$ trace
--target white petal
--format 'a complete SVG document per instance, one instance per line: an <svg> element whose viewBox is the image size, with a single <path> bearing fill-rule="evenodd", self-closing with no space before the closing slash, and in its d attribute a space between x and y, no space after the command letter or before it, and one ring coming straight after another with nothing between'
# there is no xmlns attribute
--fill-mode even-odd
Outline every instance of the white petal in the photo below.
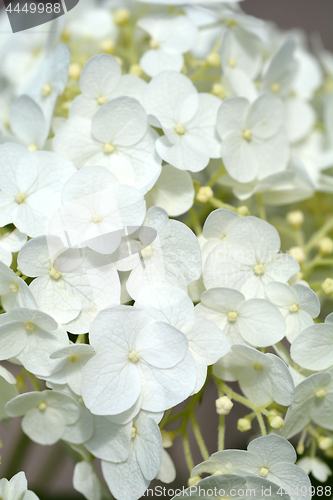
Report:
<svg viewBox="0 0 333 500"><path fill-rule="evenodd" d="M130 452L132 423L125 425L117 425L104 416L94 416L93 423L93 435L84 445L93 455L101 459L116 462L124 462L128 457Z"/></svg>
<svg viewBox="0 0 333 500"><path fill-rule="evenodd" d="M91 57L85 65L80 76L80 86L82 94L89 99L96 99L99 97L109 97L121 78L121 68L116 58L104 53Z"/></svg>
<svg viewBox="0 0 333 500"><path fill-rule="evenodd" d="M221 151L221 155L227 171L231 177L241 182L249 182L254 180L258 174L260 165L256 154L253 149L253 144L244 139L241 134L241 131L233 131L226 135L222 142Z"/></svg>
<svg viewBox="0 0 333 500"><path fill-rule="evenodd" d="M297 335L297 336L293 341L291 348L291 353L292 359L302 367L312 370L324 370L332 366L333 354L333 343L332 326L329 324L317 324L307 328L307 329Z"/></svg>
<svg viewBox="0 0 333 500"><path fill-rule="evenodd" d="M73 485L76 491L80 492L82 494L89 500L102 500L102 494L100 481L93 467L93 465L85 461L76 463L74 468L73 481Z"/></svg>
<svg viewBox="0 0 333 500"><path fill-rule="evenodd" d="M228 134L232 131L236 131L240 132L242 130L244 122L247 112L249 108L249 101L246 99L241 97L237 98L230 98L224 101L221 106L218 112L217 119L217 130L221 138L225 139Z"/></svg>

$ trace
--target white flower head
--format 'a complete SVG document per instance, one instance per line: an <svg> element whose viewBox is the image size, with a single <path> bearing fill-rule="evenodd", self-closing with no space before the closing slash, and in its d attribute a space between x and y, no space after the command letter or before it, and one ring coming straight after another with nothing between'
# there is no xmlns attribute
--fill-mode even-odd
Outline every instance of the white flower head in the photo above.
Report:
<svg viewBox="0 0 333 500"><path fill-rule="evenodd" d="M201 296L201 303L196 306L196 314L212 321L225 333L232 344L248 344L258 347L266 347L280 341L285 335L286 324L284 319L278 308L265 299L252 299L246 300L243 294L236 290L225 288L212 288L205 292Z"/></svg>
<svg viewBox="0 0 333 500"><path fill-rule="evenodd" d="M320 303L317 294L307 286L302 284L295 284L290 286L281 283L273 282L266 285L266 294L269 300L278 307L286 319L287 328L286 331L286 336L291 343L299 332L314 324L312 320L320 314Z"/></svg>
<svg viewBox="0 0 333 500"><path fill-rule="evenodd" d="M65 432L67 424L73 424L78 420L80 413L79 405L69 396L56 391L45 390L45 391L25 393L18 396L11 400L6 406L7 414L13 417L24 416L22 420L22 428L25 433L32 440L37 443L45 445L50 445L55 443L62 438Z"/></svg>
<svg viewBox="0 0 333 500"><path fill-rule="evenodd" d="M102 500L102 490L100 480L94 468L93 464L86 460L77 462L74 468L73 479L73 485L74 489L83 495L89 500Z"/></svg>
<svg viewBox="0 0 333 500"><path fill-rule="evenodd" d="M2 306L6 312L16 307L22 307L37 308L35 299L31 291L23 279L19 277L9 267L2 262L0 262L0 293Z"/></svg>
<svg viewBox="0 0 333 500"><path fill-rule="evenodd" d="M161 72L169 70L177 71L181 71L184 63L183 54L189 51L193 47L198 35L197 29L195 25L187 16L181 15L156 16L151 15L140 19L136 25L150 36L149 50L144 53L140 60L140 65L145 73L152 77Z"/></svg>
<svg viewBox="0 0 333 500"><path fill-rule="evenodd" d="M12 232L8 231L0 235L0 261L1 261L8 266L10 266L12 262L12 253L18 252L27 241L27 234L21 233L18 229L14 229Z"/></svg>
<svg viewBox="0 0 333 500"><path fill-rule="evenodd" d="M3 500L38 500L37 495L33 492L27 489L28 486L25 474L22 470L21 472L19 472L8 481L5 477L0 480L0 495Z"/></svg>
<svg viewBox="0 0 333 500"><path fill-rule="evenodd" d="M18 142L25 146L31 151L43 149L49 133L49 125L40 106L28 95L21 95L11 104L9 117L10 127L13 134L12 142ZM9 137L7 142L11 142L10 137Z"/></svg>
<svg viewBox="0 0 333 500"><path fill-rule="evenodd" d="M165 134L156 140L156 150L162 159L180 170L189 170L195 172L202 170L208 165L210 158L219 158L220 143L215 128L217 112L220 105L220 100L211 94L199 93L187 76L171 71L164 71L155 76L148 84L145 96L145 108L151 117L151 123L155 126L161 128Z"/></svg>
<svg viewBox="0 0 333 500"><path fill-rule="evenodd" d="M141 407L148 411L163 411L186 398L192 392L195 375L195 366L192 360L184 359L188 344L186 336L165 322L154 322L147 312L140 308L124 306L118 306L100 312L90 328L89 334L91 344L97 354L88 361L83 371L82 378L82 396L87 407L94 413L98 415L107 415L118 414L127 410L142 396Z"/></svg>
<svg viewBox="0 0 333 500"><path fill-rule="evenodd" d="M332 475L332 471L328 465L319 457L314 457L306 456L297 461L297 465L302 469L308 474L312 474L314 478L321 482L325 483L327 481L328 477Z"/></svg>
<svg viewBox="0 0 333 500"><path fill-rule="evenodd" d="M265 354L249 346L238 345L234 345L229 353L215 364L213 368L214 375L223 380L230 381L234 381L238 380L240 387L246 397L258 405L262 405L268 402L272 398L279 404L287 406L291 404L294 398L294 384L290 373L286 365L278 356L268 353Z"/></svg>

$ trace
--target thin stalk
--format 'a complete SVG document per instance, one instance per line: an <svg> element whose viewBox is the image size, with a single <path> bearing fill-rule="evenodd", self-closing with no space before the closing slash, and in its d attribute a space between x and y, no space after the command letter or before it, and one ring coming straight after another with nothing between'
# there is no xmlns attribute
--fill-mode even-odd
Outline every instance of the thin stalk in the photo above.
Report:
<svg viewBox="0 0 333 500"><path fill-rule="evenodd" d="M220 451L224 449L225 431L225 415L221 415L219 416L218 435L218 451Z"/></svg>
<svg viewBox="0 0 333 500"><path fill-rule="evenodd" d="M193 412L190 417L195 437L201 453L204 460L208 460L209 458L209 454L201 433L200 429L195 417L194 412Z"/></svg>

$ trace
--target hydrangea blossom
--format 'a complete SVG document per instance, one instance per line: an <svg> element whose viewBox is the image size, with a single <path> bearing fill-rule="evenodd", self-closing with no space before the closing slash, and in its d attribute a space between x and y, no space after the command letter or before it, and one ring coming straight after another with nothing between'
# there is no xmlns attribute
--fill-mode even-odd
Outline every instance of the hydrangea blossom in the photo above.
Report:
<svg viewBox="0 0 333 500"><path fill-rule="evenodd" d="M33 492L27 489L27 481L24 472L19 472L8 481L5 477L0 480L0 495L3 500L38 500L37 495Z"/></svg>
<svg viewBox="0 0 333 500"><path fill-rule="evenodd" d="M20 250L27 240L27 234L21 233L18 229L14 229L12 232L8 231L1 235L0 236L0 261L4 263L5 265L10 266L12 262L12 254Z"/></svg>

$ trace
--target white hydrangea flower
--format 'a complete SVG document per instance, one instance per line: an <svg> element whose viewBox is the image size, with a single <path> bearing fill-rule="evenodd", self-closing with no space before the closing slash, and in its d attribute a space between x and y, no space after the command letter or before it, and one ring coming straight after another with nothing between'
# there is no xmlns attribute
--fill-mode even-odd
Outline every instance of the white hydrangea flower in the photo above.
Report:
<svg viewBox="0 0 333 500"><path fill-rule="evenodd" d="M41 236L28 241L19 253L18 261L20 269L28 276L37 277L29 286L36 299L39 309L51 315L60 323L66 325L67 331L77 334L87 332L92 321L99 311L106 308L119 303L120 299L120 284L118 275L114 266L107 257L96 253L88 249L83 252L78 249L67 249L57 236Z"/></svg>
<svg viewBox="0 0 333 500"><path fill-rule="evenodd" d="M181 71L184 61L183 54L191 50L195 43L198 35L198 31L195 25L187 16L181 15L170 15L162 17L158 15L152 15L139 19L136 27L138 27L150 36L149 50L144 53L140 60L140 65L145 73L152 77L163 71Z"/></svg>
<svg viewBox="0 0 333 500"><path fill-rule="evenodd" d="M167 164L162 167L162 171L154 186L145 196L147 207L150 208L154 206L158 206L166 210L169 216L178 216L188 211L192 206L194 202L195 191L192 178L189 172L180 170Z"/></svg>
<svg viewBox="0 0 333 500"><path fill-rule="evenodd" d="M242 475L246 473L257 475L275 483L286 491L291 493L289 495L292 500L296 500L300 498L307 500L311 499L311 494L310 489L311 485L307 474L299 467L295 463L297 456L293 446L285 438L272 434L255 439L248 444L247 451L239 450L228 450L220 451L211 455L208 462L204 462L193 469L191 476L205 472L213 474L223 473L226 470Z"/></svg>
<svg viewBox="0 0 333 500"><path fill-rule="evenodd" d="M18 390L16 386L16 378L4 367L0 364L0 421L8 418L5 408L6 403L18 395Z"/></svg>
<svg viewBox="0 0 333 500"><path fill-rule="evenodd" d="M139 308L124 306L119 306L101 311L90 327L89 337L96 354L85 366L82 376L82 396L87 407L94 413L98 415L118 414L127 410L136 403L141 393L142 397L141 407L148 411L163 411L185 399L193 389L196 371L194 361L185 356L188 344L186 337L173 327L163 322L154 322L147 312Z"/></svg>
<svg viewBox="0 0 333 500"><path fill-rule="evenodd" d="M4 360L14 357L18 359L28 371L41 376L45 376L50 375L57 362L50 359L50 354L58 349L68 345L68 338L65 330L55 322L53 318L41 311L20 307L0 315L0 335L1 339L0 358Z"/></svg>
<svg viewBox="0 0 333 500"><path fill-rule="evenodd" d="M234 498L238 500L245 500L249 498L250 492L253 497L260 500L266 499L268 495L273 500L277 500L281 499L286 500L290 499L289 495L283 492L280 487L264 478L252 475L242 477L232 474L224 473L226 474L219 474L204 478L197 484L192 486L174 496L172 500L183 499L190 497L194 500L199 500L211 498L213 500Z"/></svg>
<svg viewBox="0 0 333 500"><path fill-rule="evenodd" d="M70 57L70 53L66 45L61 43L55 49L45 60L41 66L31 79L25 82L20 89L22 94L27 94L37 102L43 111L48 124L50 125L55 105L58 97L64 92L68 77Z"/></svg>
<svg viewBox="0 0 333 500"><path fill-rule="evenodd" d="M157 479L163 482L168 484L172 482L176 479L176 469L174 464L168 452L163 448L162 453L162 458L160 468L158 473L155 477L155 479Z"/></svg>
<svg viewBox="0 0 333 500"><path fill-rule="evenodd" d="M314 478L321 482L325 483L332 474L332 470L330 468L322 459L318 457L314 457L306 456L297 461L297 465L302 469L308 474L312 474Z"/></svg>
<svg viewBox="0 0 333 500"><path fill-rule="evenodd" d="M292 344L290 353L293 360L304 368L312 370L325 370L333 366L333 312L326 317L325 322L310 326L297 335Z"/></svg>
<svg viewBox="0 0 333 500"><path fill-rule="evenodd" d="M101 483L96 473L92 463L86 460L75 463L73 478L73 485L74 489L83 495L88 500L102 500L102 492Z"/></svg>
<svg viewBox="0 0 333 500"><path fill-rule="evenodd" d="M75 171L73 164L69 161L51 152L41 151L30 152L19 144L8 143L0 146L1 155L0 168L1 181L0 204L1 211L0 220L0 225L4 226L10 223L14 223L20 231L26 233L32 237L45 234L47 218L61 205L61 191L66 181Z"/></svg>
<svg viewBox="0 0 333 500"><path fill-rule="evenodd" d="M96 1L92 0L87 0L76 5L75 6L75 12L68 12L66 18L66 29L71 37L77 41L85 40L89 48L93 43L93 48L97 49L93 42L108 40L115 42L117 40L118 32L117 26L115 25L111 10L106 6L98 5Z"/></svg>
<svg viewBox="0 0 333 500"><path fill-rule="evenodd" d="M266 294L269 300L279 308L286 319L286 326L287 324L286 335L287 339L291 342L294 340L297 334L314 323L312 318L316 318L320 312L320 303L317 294L307 286L302 284L294 284L291 287L285 284L274 282L276 283L269 283L266 287Z"/></svg>
<svg viewBox="0 0 333 500"><path fill-rule="evenodd" d="M148 126L147 115L141 104L137 100L130 97L119 97L108 102L99 109L91 119L84 117L75 116L66 121L62 126L57 129L53 141L54 151L67 158L71 159L77 168L84 166L103 166L108 168L121 183L133 186L145 193L153 186L161 171L161 161L155 150L156 132Z"/></svg>
<svg viewBox="0 0 333 500"><path fill-rule="evenodd" d="M202 170L208 165L210 158L218 158L220 154L220 142L217 137L215 128L217 113L221 101L211 94L199 93L189 78L182 74L171 71L165 71L154 77L148 84L145 96L145 108L151 117L151 123L155 126L162 129L165 135L158 138L156 142L156 150L162 159L180 170L189 170L195 172Z"/></svg>
<svg viewBox="0 0 333 500"><path fill-rule="evenodd" d="M132 232L143 223L146 212L146 205L142 194L134 187L120 184L115 177L107 168L95 166L94 168L88 167L83 167L68 179L62 193L63 206L54 213L49 220L47 232L60 237L64 245L87 247L101 254L111 254L116 250L120 243L122 235Z"/></svg>
<svg viewBox="0 0 333 500"><path fill-rule="evenodd" d="M159 284L169 284L172 286L186 289L187 285L199 278L201 273L201 267L200 248L197 240L193 232L184 224L176 220L169 220L167 213L161 208L157 207L153 207L147 211L143 226L156 230L157 235L154 241L140 251L141 256L137 253L128 260L129 267L132 271L127 281L126 288L131 297L135 299L144 286L151 286ZM124 260L121 262L122 268L117 264L120 270L128 263Z"/></svg>
<svg viewBox="0 0 333 500"><path fill-rule="evenodd" d="M163 414L155 414L141 411L138 416L134 419L131 431L131 443L129 456L126 461L116 462L106 461L102 460L102 470L104 478L113 496L118 500L138 500L144 493L148 487L150 482L158 473L160 468L162 457L162 440L160 431L158 424Z"/></svg>
<svg viewBox="0 0 333 500"><path fill-rule="evenodd" d="M235 288L244 294L246 298L265 298L265 285L273 281L285 283L299 271L299 265L295 259L288 254L280 254L279 250L281 242L277 230L267 222L255 217L249 216L236 219L235 216L228 215L226 211L218 211L214 217L214 224L220 226L223 234L223 241L218 244L215 238L211 244L213 248L209 250L205 262L203 272L204 283L207 288L224 287ZM207 254L204 246L203 253Z"/></svg>
<svg viewBox="0 0 333 500"><path fill-rule="evenodd" d="M83 116L91 119L96 111L107 102L118 97L123 96L133 97L141 103L143 99L143 95L147 84L144 80L130 74L124 75L121 74L121 67L116 58L108 54L103 53L96 55L89 59L83 68L80 76L79 85L82 93L74 99L69 110L69 117Z"/></svg>
<svg viewBox="0 0 333 500"><path fill-rule="evenodd" d="M73 424L78 420L80 413L80 409L76 402L70 397L65 394L49 390L37 392L31 392L19 395L6 404L6 412L12 417L24 416L21 424L23 430L32 441L44 445L50 445L55 443L62 438L65 432L67 424Z"/></svg>
<svg viewBox="0 0 333 500"><path fill-rule="evenodd" d="M251 104L243 97L230 98L223 102L219 110L217 118L217 130L222 140L221 155L227 171L231 177L241 182L250 182L257 178L261 179L269 174L277 173L286 169L290 154L288 141L283 127L284 113L284 105L279 98L266 92Z"/></svg>
<svg viewBox="0 0 333 500"><path fill-rule="evenodd" d="M220 56L221 54L221 63L223 74L227 69L231 73L234 69L238 72L240 69L241 71L240 75L247 77L250 82L257 77L261 67L261 61L262 57L259 48L259 39L251 33L242 29L239 25L233 29L225 30L224 34L221 41Z"/></svg>
<svg viewBox="0 0 333 500"><path fill-rule="evenodd" d="M266 347L274 344L280 341L285 336L286 324L284 319L278 308L265 299L254 299L246 300L244 295L236 290L225 288L213 288L204 292L201 296L201 303L195 307L197 315L212 321L224 332L232 344L249 344L256 347Z"/></svg>
<svg viewBox="0 0 333 500"><path fill-rule="evenodd" d="M20 307L37 308L37 304L33 295L27 284L8 267L2 262L0 262L0 294L2 306L6 312L16 307Z"/></svg>
<svg viewBox="0 0 333 500"><path fill-rule="evenodd" d="M215 364L213 368L214 375L223 380L230 381L238 381L241 389L246 397L258 405L262 405L268 402L272 398L279 404L286 406L290 405L294 398L294 384L290 373L286 365L278 356L268 353L263 353L249 346L234 345L229 353Z"/></svg>
<svg viewBox="0 0 333 500"><path fill-rule="evenodd" d="M163 287L149 288L144 289L138 297L135 304L143 308L157 321L165 321L181 331L186 337L188 341L188 352L187 356L192 356L195 362L197 371L197 375L195 387L193 392L196 393L203 387L207 376L207 366L211 365L227 354L230 349L230 345L222 330L218 328L210 321L204 318L195 317L195 310L192 301L185 291L168 286Z"/></svg>
<svg viewBox="0 0 333 500"><path fill-rule="evenodd" d="M94 354L94 350L91 345L81 344L73 344L54 351L50 356L51 359L58 360L59 365L57 371L55 368L47 378L48 382L59 384L68 384L69 388L77 395L81 396L81 377L83 368L88 361Z"/></svg>
<svg viewBox="0 0 333 500"><path fill-rule="evenodd" d="M9 231L4 233L0 235L0 259L6 266L10 266L12 262L12 253L18 252L27 241L27 235L21 232L17 229L12 230L14 231Z"/></svg>
<svg viewBox="0 0 333 500"><path fill-rule="evenodd" d="M312 421L326 429L333 430L333 424L331 416L333 409L333 371L332 369L327 372L323 372L312 374L297 385L295 391L295 396L294 401L288 409L283 428L278 433L288 439L299 432Z"/></svg>
<svg viewBox="0 0 333 500"><path fill-rule="evenodd" d="M0 479L0 495L3 500L38 500L37 496L33 491L27 490L28 486L25 474L22 470L12 477L9 481L5 478Z"/></svg>

